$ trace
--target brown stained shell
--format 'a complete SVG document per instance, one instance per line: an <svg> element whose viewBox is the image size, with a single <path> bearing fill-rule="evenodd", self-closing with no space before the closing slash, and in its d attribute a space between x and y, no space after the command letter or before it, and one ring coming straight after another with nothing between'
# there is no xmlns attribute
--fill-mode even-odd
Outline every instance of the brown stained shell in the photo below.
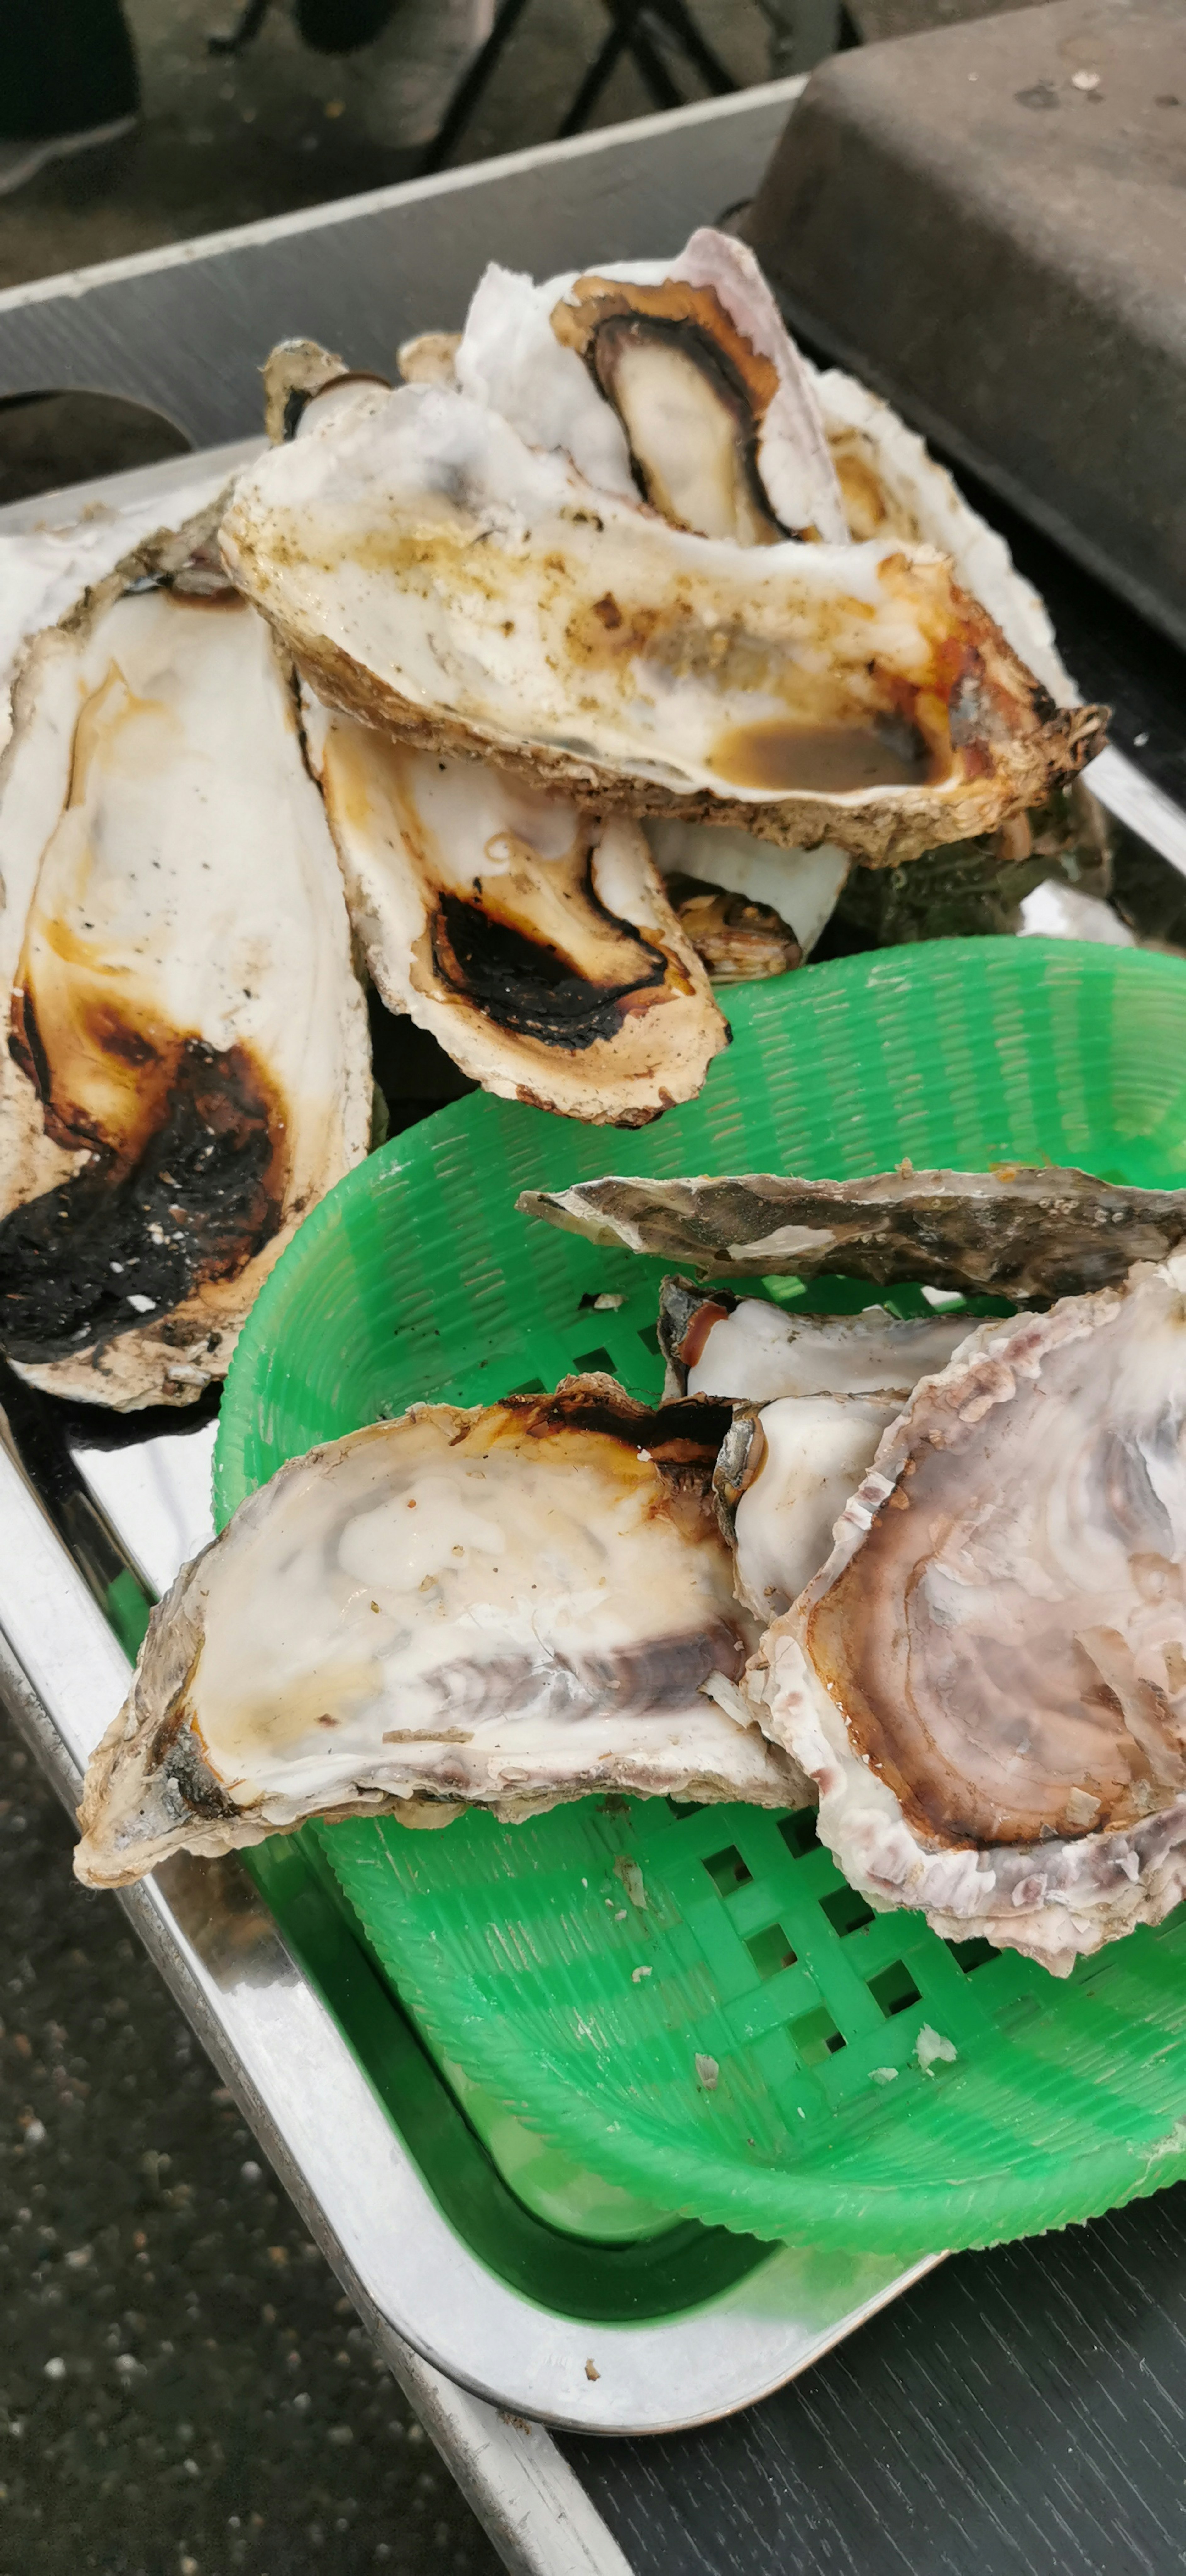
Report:
<svg viewBox="0 0 1186 2576"><path fill-rule="evenodd" d="M754 1676L764 1695L763 1723L809 1770L821 1793L820 1830L848 1878L878 1902L920 1908L948 1938L978 1931L1066 1972L1075 1956L1171 1909L1186 1883L1186 1256L1135 1267L1123 1288L1065 1300L1045 1316L985 1324L940 1376L925 1382L880 1446L870 1475L844 1510L830 1561L764 1639Z"/></svg>
<svg viewBox="0 0 1186 2576"><path fill-rule="evenodd" d="M181 1576L153 1615L130 1696L87 1768L76 1869L89 1884L123 1885L180 1847L213 1855L295 1827L309 1814L408 1813L408 1801L482 1805L511 1820L594 1790L792 1804L801 1785L796 1770L745 1718L736 1688L757 1629L733 1599L729 1559L712 1511L711 1474L729 1408L692 1402L656 1410L636 1404L608 1377L568 1379L554 1395L511 1397L484 1410L424 1405L288 1462ZM714 1688L737 1700L736 1714L716 1704ZM482 1607L477 1624L460 1615L470 1601Z"/></svg>
<svg viewBox="0 0 1186 2576"><path fill-rule="evenodd" d="M262 370L265 400L265 427L270 443L278 444L291 440L308 403L347 372L346 361L314 341L293 337L274 346Z"/></svg>
<svg viewBox="0 0 1186 2576"><path fill-rule="evenodd" d="M1112 1185L1074 1168L1002 1166L986 1174L916 1171L906 1163L893 1173L842 1182L758 1174L669 1180L611 1176L558 1192L526 1191L517 1202L521 1210L599 1242L673 1260L717 1277L838 1275L889 1284L911 1280L972 1294L990 1291L1018 1299L1045 1299L1122 1281L1132 1261L1161 1259L1186 1237L1186 1193Z"/></svg>
<svg viewBox="0 0 1186 2576"><path fill-rule="evenodd" d="M48 1391L127 1409L157 1402L188 1404L226 1371L236 1336L264 1277L302 1213L367 1150L371 1091L365 1007L353 970L340 880L319 797L303 761L291 668L265 627L228 586L213 540L222 503L144 543L28 650L16 686L14 731L0 775L0 985L11 996L0 1064L0 1345L19 1372Z"/></svg>
<svg viewBox="0 0 1186 2576"><path fill-rule="evenodd" d="M241 477L220 536L232 577L273 621L320 699L427 750L476 754L597 807L736 825L791 848L837 842L880 865L999 824L1081 766L1103 740L1100 709L1056 709L978 605L956 589L938 557L789 545L750 553L683 535L645 511L586 486L559 459L529 451L497 416L434 386L406 386L335 441L332 427L273 452Z"/></svg>
<svg viewBox="0 0 1186 2576"><path fill-rule="evenodd" d="M598 1124L640 1126L701 1089L710 1059L728 1043L729 1029L714 1001L703 966L668 902L639 826L624 817L594 818L561 797L532 792L488 763L441 761L342 717L310 725L310 741L344 875L348 907L370 973L385 1004L429 1031L465 1073L494 1093Z"/></svg>

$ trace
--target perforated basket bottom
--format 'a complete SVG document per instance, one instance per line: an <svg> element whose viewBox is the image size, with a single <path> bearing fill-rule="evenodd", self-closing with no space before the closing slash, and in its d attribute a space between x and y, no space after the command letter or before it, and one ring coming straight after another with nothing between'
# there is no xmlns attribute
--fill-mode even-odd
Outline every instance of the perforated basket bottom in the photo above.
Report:
<svg viewBox="0 0 1186 2576"><path fill-rule="evenodd" d="M477 1813L432 1836L377 1819L314 1829L381 1959L442 2060L455 2063L532 2130L652 2206L760 2235L909 2257L1081 2218L1186 2172L1186 1982L1181 1921L1131 1937L1062 1985L1017 1957L944 1944L907 1913L872 1918L816 1842L810 1819L605 1798L506 1829ZM515 1192L605 1172L779 1168L840 1177L911 1160L976 1168L1000 1159L1076 1161L1109 1177L1180 1184L1186 1164L1186 972L1176 961L1052 942L950 942L851 960L730 996L737 1043L711 1070L703 1099L635 1135L594 1132L476 1096L406 1135L349 1178L303 1227L260 1298L227 1382L216 1469L222 1515L288 1455L423 1396L472 1402L607 1364L640 1395L658 1389L655 1300L662 1265L603 1251L516 1216ZM917 2052L925 2028L956 2049L926 2072ZM860 1302L866 1293L823 1282L820 1303ZM633 1903L625 1858L637 1862L647 1905Z"/></svg>

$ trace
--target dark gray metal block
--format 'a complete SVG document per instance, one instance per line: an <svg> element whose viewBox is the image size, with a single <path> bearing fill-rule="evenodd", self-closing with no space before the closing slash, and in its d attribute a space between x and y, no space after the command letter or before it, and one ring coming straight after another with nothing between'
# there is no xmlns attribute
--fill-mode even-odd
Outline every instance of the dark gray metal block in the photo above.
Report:
<svg viewBox="0 0 1186 2576"><path fill-rule="evenodd" d="M868 381L1177 640L1186 643L1186 21L1180 0L1060 0L835 58L812 76L743 227L802 333Z"/></svg>

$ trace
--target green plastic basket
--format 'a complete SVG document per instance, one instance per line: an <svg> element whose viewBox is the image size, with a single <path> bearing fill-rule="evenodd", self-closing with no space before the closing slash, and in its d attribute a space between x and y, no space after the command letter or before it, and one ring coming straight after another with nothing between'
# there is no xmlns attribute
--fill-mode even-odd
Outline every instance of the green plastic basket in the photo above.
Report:
<svg viewBox="0 0 1186 2576"><path fill-rule="evenodd" d="M377 1818L312 1829L392 1981L441 2062L553 2150L659 2210L760 2237L911 2258L1085 2218L1186 2174L1186 1919L1135 1934L1061 1984L1017 1956L940 1941L915 1914L871 1916L816 1841L810 1816L604 1798L509 1829L478 1813L429 1835ZM409 1132L357 1170L309 1218L266 1286L240 1342L224 1399L215 1470L221 1519L290 1455L425 1396L472 1402L604 1366L644 1396L661 1381L653 1319L660 1265L594 1247L518 1216L515 1193L617 1170L662 1173L771 1168L842 1177L912 1161L977 1168L1008 1158L1080 1163L1106 1177L1165 1187L1186 1181L1186 967L1157 956L1042 940L941 942L844 961L729 995L735 1038L697 1101L636 1134L593 1130L475 1095ZM926 2072L916 2051L926 2025L958 2052ZM821 1283L820 1304L845 1302L845 1283Z"/></svg>

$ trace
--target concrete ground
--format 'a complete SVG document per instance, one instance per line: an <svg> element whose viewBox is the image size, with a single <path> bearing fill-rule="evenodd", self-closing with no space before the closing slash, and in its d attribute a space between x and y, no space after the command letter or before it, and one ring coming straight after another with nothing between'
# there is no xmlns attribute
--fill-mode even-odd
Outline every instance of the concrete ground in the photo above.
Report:
<svg viewBox="0 0 1186 2576"><path fill-rule="evenodd" d="M0 1725L0 2576L317 2576L493 2576L500 2563L387 2371L380 2367L350 2307L111 1897L83 1891L70 1872L70 1821L6 1720Z"/></svg>

